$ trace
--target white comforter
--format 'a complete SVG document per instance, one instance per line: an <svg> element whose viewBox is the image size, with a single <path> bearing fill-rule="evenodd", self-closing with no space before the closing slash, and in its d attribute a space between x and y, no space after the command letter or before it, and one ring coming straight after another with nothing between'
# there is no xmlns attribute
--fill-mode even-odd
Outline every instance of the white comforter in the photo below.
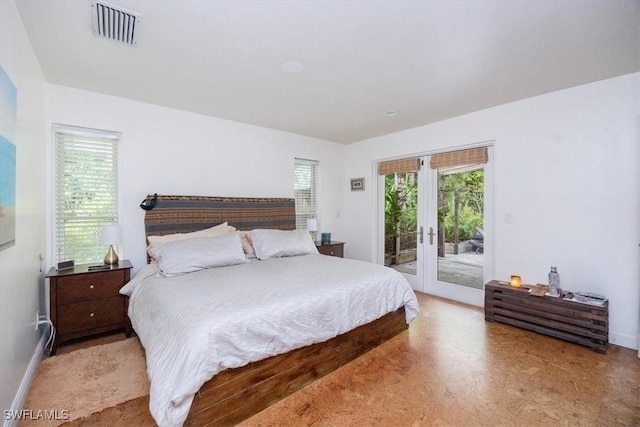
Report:
<svg viewBox="0 0 640 427"><path fill-rule="evenodd" d="M195 393L207 381L219 372L315 343L325 341L405 306L407 324L417 315L419 309L416 297L406 280L392 269L364 262L316 254L251 262L240 265L202 270L177 277L157 277L156 265L146 265L120 292L131 296L128 314L146 352L147 370L151 382L150 412L161 427L182 425L187 416Z"/></svg>

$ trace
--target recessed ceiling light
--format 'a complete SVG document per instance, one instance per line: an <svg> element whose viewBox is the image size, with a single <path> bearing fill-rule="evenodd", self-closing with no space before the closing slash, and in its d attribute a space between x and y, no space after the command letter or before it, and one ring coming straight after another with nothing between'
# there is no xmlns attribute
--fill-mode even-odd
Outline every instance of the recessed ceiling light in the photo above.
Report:
<svg viewBox="0 0 640 427"><path fill-rule="evenodd" d="M389 110L385 112L384 115L385 116L389 118L390 118L394 117L398 115L398 111L394 110Z"/></svg>
<svg viewBox="0 0 640 427"><path fill-rule="evenodd" d="M288 73L298 73L302 71L304 67L302 63L298 61L292 60L288 61L285 61L281 66L283 72Z"/></svg>

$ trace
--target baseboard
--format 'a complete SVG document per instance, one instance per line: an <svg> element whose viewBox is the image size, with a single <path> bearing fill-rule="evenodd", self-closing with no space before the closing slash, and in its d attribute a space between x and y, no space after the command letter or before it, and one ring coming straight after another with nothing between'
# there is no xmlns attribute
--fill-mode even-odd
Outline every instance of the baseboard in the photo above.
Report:
<svg viewBox="0 0 640 427"><path fill-rule="evenodd" d="M18 414L21 409L22 409L28 395L31 384L37 372L39 365L43 358L45 347L49 337L50 330L50 326L46 325L41 334L37 346L28 366L15 397L9 410L11 414ZM17 423L18 419L14 417L7 417L11 419L6 419L8 414L4 413L3 416L4 420L3 427L12 427L18 424Z"/></svg>
<svg viewBox="0 0 640 427"><path fill-rule="evenodd" d="M640 350L639 346L640 344L637 337L614 333L613 334L610 330L609 335L609 344L612 344L627 348L636 350ZM640 351L639 356L640 358Z"/></svg>

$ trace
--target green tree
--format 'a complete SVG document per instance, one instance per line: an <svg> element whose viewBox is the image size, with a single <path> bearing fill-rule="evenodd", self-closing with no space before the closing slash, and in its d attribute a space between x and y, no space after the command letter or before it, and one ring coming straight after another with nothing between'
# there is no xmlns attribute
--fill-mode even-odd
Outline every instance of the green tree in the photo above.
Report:
<svg viewBox="0 0 640 427"><path fill-rule="evenodd" d="M385 252L395 254L395 241L402 233L415 232L417 224L417 181L415 173L401 173L399 174L389 174L385 176Z"/></svg>
<svg viewBox="0 0 640 427"><path fill-rule="evenodd" d="M454 241L455 203L457 199L459 209L458 212L458 233L459 240L465 240L470 239L474 235L476 227L481 227L483 223L484 201L484 170L480 169L475 171L456 173L441 176L440 188L443 194L443 203L439 212L439 220L444 223L445 235L445 241Z"/></svg>

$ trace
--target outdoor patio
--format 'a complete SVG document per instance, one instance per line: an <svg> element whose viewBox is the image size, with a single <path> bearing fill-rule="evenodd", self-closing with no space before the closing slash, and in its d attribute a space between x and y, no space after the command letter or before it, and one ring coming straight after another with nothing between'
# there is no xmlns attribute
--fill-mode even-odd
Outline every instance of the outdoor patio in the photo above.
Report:
<svg viewBox="0 0 640 427"><path fill-rule="evenodd" d="M439 257L438 260L439 273L438 277L440 281L448 282L483 290L483 276L484 254L472 252L464 252L456 255L447 253L445 257ZM401 273L416 275L416 261L412 261L406 263L390 266Z"/></svg>

